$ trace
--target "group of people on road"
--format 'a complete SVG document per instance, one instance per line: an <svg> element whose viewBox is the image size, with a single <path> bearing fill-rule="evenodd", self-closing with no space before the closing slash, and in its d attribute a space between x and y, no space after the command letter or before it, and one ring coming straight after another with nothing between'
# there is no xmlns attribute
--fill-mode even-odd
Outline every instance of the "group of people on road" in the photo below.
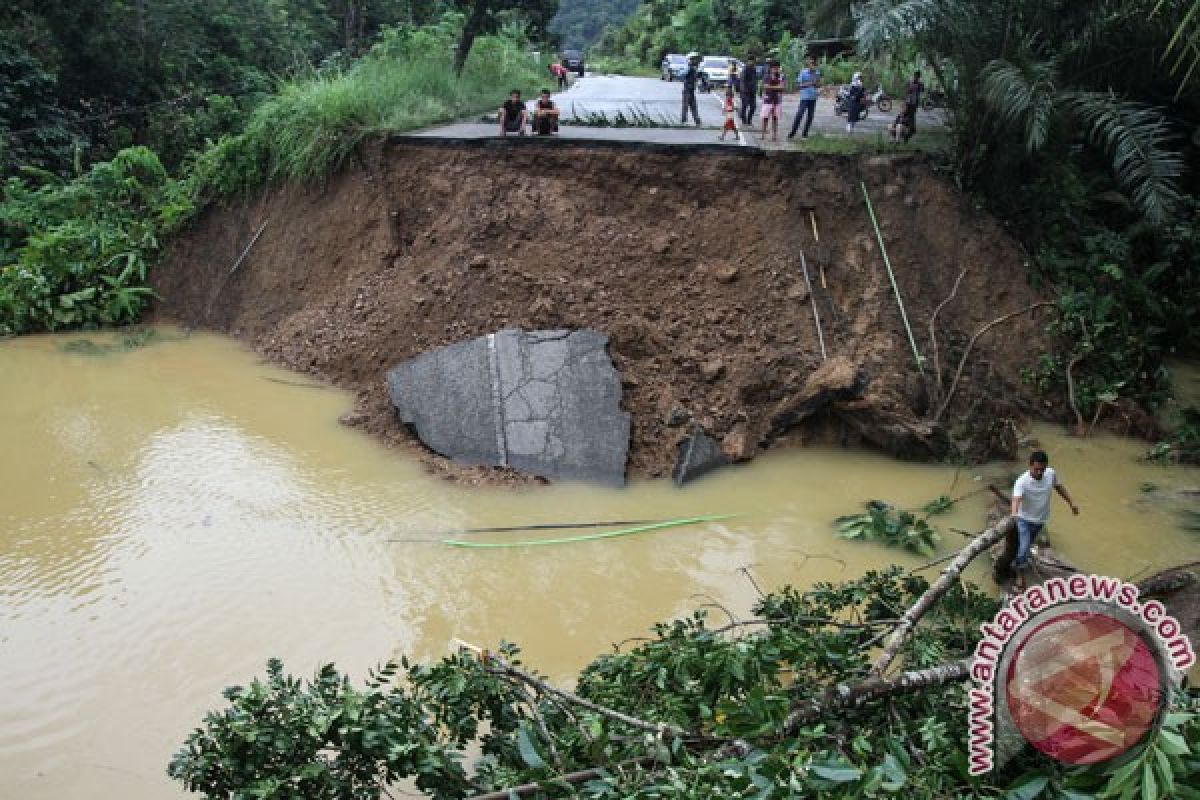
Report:
<svg viewBox="0 0 1200 800"><path fill-rule="evenodd" d="M512 134L524 136L527 123L536 135L553 135L558 133L559 110L552 99L550 89L542 89L532 111L527 108L519 89L512 89L508 99L503 104L498 115L501 136Z"/></svg>
<svg viewBox="0 0 1200 800"><path fill-rule="evenodd" d="M779 122L782 116L783 95L788 89L779 61L769 60L762 77L752 56L739 74L735 63L731 63L723 104L724 122L719 139L724 140L728 131L737 131L736 118L746 127L753 127L758 101L761 96L761 137L766 140L769 132L771 141L778 141ZM799 92L799 104L787 138L808 137L815 117L816 106L823 77L814 57L808 56L796 79L796 87ZM916 111L919 107L924 89L920 71L916 71L907 85L900 113L888 129L893 140L907 141L916 133ZM687 124L690 116L698 128L701 124L696 97L697 87L702 85L704 77L699 68L699 53L688 53L688 67L682 82L682 123ZM846 132L852 134L869 103L861 74L857 71L845 91L847 117ZM740 101L740 110L734 101L735 93Z"/></svg>

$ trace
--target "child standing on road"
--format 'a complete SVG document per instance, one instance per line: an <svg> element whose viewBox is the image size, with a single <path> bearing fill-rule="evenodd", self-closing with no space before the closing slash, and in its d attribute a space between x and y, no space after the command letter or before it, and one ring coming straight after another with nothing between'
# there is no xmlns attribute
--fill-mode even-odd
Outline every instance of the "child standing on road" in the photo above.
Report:
<svg viewBox="0 0 1200 800"><path fill-rule="evenodd" d="M762 131L761 138L765 141L769 124L771 125L772 141L777 141L778 127L781 112L782 98L786 86L778 62L771 61L767 76L762 85L763 94L762 117Z"/></svg>
<svg viewBox="0 0 1200 800"><path fill-rule="evenodd" d="M724 124L719 139L724 142L726 132L732 131L736 139L737 135L737 128L735 120L734 90L732 85L728 85L726 89L723 105L724 117Z"/></svg>

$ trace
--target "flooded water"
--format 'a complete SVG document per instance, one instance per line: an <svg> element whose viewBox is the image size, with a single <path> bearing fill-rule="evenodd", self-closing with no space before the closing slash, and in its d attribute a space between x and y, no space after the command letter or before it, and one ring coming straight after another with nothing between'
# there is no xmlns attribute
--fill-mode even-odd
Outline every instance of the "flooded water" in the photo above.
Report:
<svg viewBox="0 0 1200 800"><path fill-rule="evenodd" d="M0 462L0 798L122 797L133 800L183 796L165 776L166 761L226 686L263 674L265 659L278 655L290 671L306 675L328 660L362 678L369 666L403 652L424 660L442 655L451 636L487 646L504 639L522 644L528 662L563 682L591 657L663 620L713 601L746 615L760 587L840 579L893 562L916 566L924 560L880 547L834 539L830 520L875 497L913 508L941 494L964 495L993 481L1006 484L1017 464L975 469L907 465L866 453L827 449L779 453L676 490L668 482L644 482L619 491L572 485L518 491L462 489L424 474L412 460L336 423L349 397L269 366L225 337L163 333L147 347L103 353L67 352L63 346L82 337L30 337L0 343L0 412L5 442ZM1059 503L1050 530L1062 553L1089 569L1130 577L1200 556L1200 535L1180 530L1171 512L1145 502L1144 484L1166 489L1200 487L1200 471L1140 464L1141 444L1106 438L1071 440L1044 429L1038 435L1084 512L1073 519ZM739 512L737 518L588 543L498 550L462 550L440 544L447 530L566 521L654 519ZM938 521L942 529L980 530L986 495L978 492ZM553 531L475 536L483 542L571 534ZM959 546L961 537L947 532L942 551ZM92 343L116 343L116 337L92 336Z"/></svg>

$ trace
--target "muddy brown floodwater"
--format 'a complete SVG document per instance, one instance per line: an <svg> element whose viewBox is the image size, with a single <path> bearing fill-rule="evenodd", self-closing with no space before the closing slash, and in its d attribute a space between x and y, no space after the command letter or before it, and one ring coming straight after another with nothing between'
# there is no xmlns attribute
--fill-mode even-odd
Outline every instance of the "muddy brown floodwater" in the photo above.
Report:
<svg viewBox="0 0 1200 800"><path fill-rule="evenodd" d="M168 759L206 710L222 704L221 689L262 674L267 657L276 656L301 675L332 659L359 679L378 661L404 652L424 660L442 655L451 636L492 646L503 637L524 646L528 661L561 682L613 642L644 634L649 625L712 601L747 615L756 591L739 569L748 566L762 587L843 579L894 562L915 567L923 560L877 546L834 539L830 520L875 497L914 507L944 493L962 494L1009 475L1014 463L969 469L900 463L865 451L818 447L779 451L676 491L667 481L640 481L621 491L569 485L520 489L469 489L432 477L416 459L337 423L352 396L268 365L228 338L166 330L143 348L91 354L63 350L81 337L29 337L0 343L0 412L6 444L0 458L0 797L28 800L96 797L146 800L183 795L164 775ZM1200 470L1149 466L1136 460L1145 445L1110 437L1071 441L1048 429L1037 432L1084 510L1078 519L1057 508L1051 534L1064 555L1091 569L1129 577L1200 556L1200 538L1181 530L1170 513L1142 502L1142 483L1168 488L1200 487ZM579 520L660 518L742 511L737 519L597 542L530 549L467 551L441 546L438 532L463 527ZM978 530L986 499L976 494L939 523ZM90 335L96 351L120 338ZM950 533L941 550L959 545Z"/></svg>

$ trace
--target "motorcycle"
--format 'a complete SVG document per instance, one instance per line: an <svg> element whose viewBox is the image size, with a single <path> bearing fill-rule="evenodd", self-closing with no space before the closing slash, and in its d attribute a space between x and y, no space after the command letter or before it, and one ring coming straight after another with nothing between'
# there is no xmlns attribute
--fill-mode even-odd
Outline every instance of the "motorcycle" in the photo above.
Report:
<svg viewBox="0 0 1200 800"><path fill-rule="evenodd" d="M868 105L872 103L877 106L880 111L886 113L891 111L892 107L892 99L885 91L881 84L870 96Z"/></svg>
<svg viewBox="0 0 1200 800"><path fill-rule="evenodd" d="M849 106L849 85L840 87L835 97L834 110L836 115L841 116L846 114ZM871 102L870 97L864 97L864 101L859 112L859 120L865 119L868 115Z"/></svg>

